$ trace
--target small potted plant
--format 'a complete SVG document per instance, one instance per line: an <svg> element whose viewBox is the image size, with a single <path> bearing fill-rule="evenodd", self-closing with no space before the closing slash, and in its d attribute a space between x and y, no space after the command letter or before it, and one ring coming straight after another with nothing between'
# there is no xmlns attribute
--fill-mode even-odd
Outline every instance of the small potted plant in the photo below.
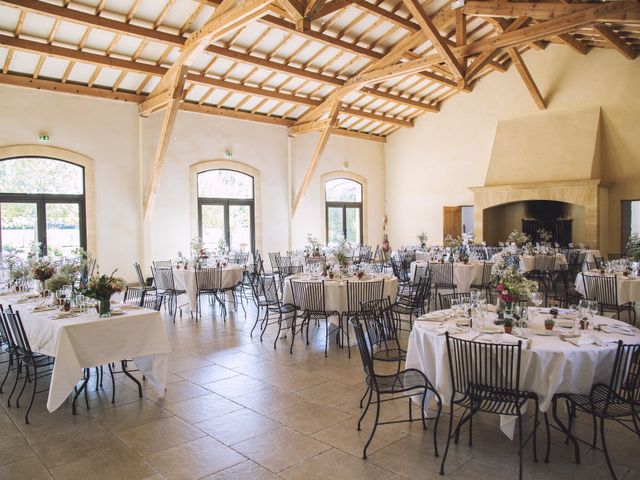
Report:
<svg viewBox="0 0 640 480"><path fill-rule="evenodd" d="M513 319L510 317L505 317L504 320L504 331L506 334L510 334L512 333L513 323Z"/></svg>
<svg viewBox="0 0 640 480"><path fill-rule="evenodd" d="M555 320L551 317L549 317L545 319L544 324L546 330L553 330L555 324Z"/></svg>

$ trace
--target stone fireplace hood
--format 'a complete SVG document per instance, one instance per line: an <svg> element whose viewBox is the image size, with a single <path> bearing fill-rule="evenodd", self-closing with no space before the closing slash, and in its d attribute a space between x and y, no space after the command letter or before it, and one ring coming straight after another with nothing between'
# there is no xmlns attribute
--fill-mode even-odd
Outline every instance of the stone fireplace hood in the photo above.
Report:
<svg viewBox="0 0 640 480"><path fill-rule="evenodd" d="M607 252L607 232L608 188L611 184L601 180L600 131L600 108L590 108L553 114L543 112L534 116L498 123L489 165L484 186L470 188L474 194L474 234L477 241L482 241L485 229L484 221L484 210L499 205L522 201L537 200L553 200L585 207L584 237L573 240Z"/></svg>

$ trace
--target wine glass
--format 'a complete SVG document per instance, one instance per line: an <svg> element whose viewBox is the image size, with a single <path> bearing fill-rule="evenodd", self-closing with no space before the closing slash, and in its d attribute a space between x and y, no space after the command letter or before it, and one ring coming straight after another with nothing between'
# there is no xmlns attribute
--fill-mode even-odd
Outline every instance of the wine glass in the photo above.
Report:
<svg viewBox="0 0 640 480"><path fill-rule="evenodd" d="M458 317L460 309L460 304L461 302L459 298L452 298L450 303L450 307L453 313L454 313L454 317Z"/></svg>
<svg viewBox="0 0 640 480"><path fill-rule="evenodd" d="M470 292L469 299L472 306L477 306L479 302L480 298L480 294L479 290L473 288Z"/></svg>
<svg viewBox="0 0 640 480"><path fill-rule="evenodd" d="M539 317L540 311L540 304L541 306L543 300L543 296L541 292L537 291L538 292L532 292L530 297L531 301L536 307L536 313Z"/></svg>

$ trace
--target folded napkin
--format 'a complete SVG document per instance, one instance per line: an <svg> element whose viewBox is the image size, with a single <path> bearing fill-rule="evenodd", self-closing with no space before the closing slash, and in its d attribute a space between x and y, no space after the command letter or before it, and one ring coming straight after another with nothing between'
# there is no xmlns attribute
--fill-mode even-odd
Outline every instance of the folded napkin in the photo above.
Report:
<svg viewBox="0 0 640 480"><path fill-rule="evenodd" d="M118 306L118 309L123 310L136 310L141 309L144 308L137 305L127 304L123 304Z"/></svg>
<svg viewBox="0 0 640 480"><path fill-rule="evenodd" d="M510 334L497 334L495 335L482 335L476 338L476 341L483 343L500 344L516 345L521 339Z"/></svg>
<svg viewBox="0 0 640 480"><path fill-rule="evenodd" d="M564 337L565 341L572 344L576 346L580 346L589 345L596 343L593 337L592 337L585 335L577 335L579 336Z"/></svg>
<svg viewBox="0 0 640 480"><path fill-rule="evenodd" d="M439 322L443 322L453 317L454 315L450 308L445 310L441 310L427 313L417 318L418 321Z"/></svg>
<svg viewBox="0 0 640 480"><path fill-rule="evenodd" d="M40 305L36 305L33 309L33 312L42 312L54 310L56 310L59 308L56 306L44 304L38 304Z"/></svg>
<svg viewBox="0 0 640 480"><path fill-rule="evenodd" d="M490 304L486 304L484 307L484 309L488 312L496 313L498 308L497 307L496 305Z"/></svg>
<svg viewBox="0 0 640 480"><path fill-rule="evenodd" d="M614 334L618 334L632 336L636 335L637 333L632 327L623 325L613 324L608 325L600 325L600 330L605 333Z"/></svg>
<svg viewBox="0 0 640 480"><path fill-rule="evenodd" d="M467 331L465 328L461 328L457 326L449 324L448 325L444 325L434 330L440 335L444 335L447 332L452 335L464 333Z"/></svg>
<svg viewBox="0 0 640 480"><path fill-rule="evenodd" d="M63 311L58 313L51 317L53 319L64 319L68 318L77 317L78 315L77 313L71 312L67 312Z"/></svg>
<svg viewBox="0 0 640 480"><path fill-rule="evenodd" d="M8 295L15 294L15 292L11 290L7 290L7 291L0 292L0 296L4 296Z"/></svg>

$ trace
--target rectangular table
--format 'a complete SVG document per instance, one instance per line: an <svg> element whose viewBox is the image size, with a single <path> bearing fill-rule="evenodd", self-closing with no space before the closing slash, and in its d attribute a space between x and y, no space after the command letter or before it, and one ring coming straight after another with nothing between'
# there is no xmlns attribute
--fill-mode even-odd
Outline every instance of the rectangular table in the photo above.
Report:
<svg viewBox="0 0 640 480"><path fill-rule="evenodd" d="M47 408L51 413L61 406L83 376L83 369L100 366L126 359L133 359L138 369L156 389L159 395L164 396L167 380L168 359L171 348L160 312L154 310L140 309L126 310L124 314L101 319L95 310L82 313L72 318L58 319L53 318L58 311L33 312L33 308L43 300L38 299L20 304L21 295L2 295L0 301L5 308L9 305L20 314L32 350L37 353L55 357L47 404Z"/></svg>

